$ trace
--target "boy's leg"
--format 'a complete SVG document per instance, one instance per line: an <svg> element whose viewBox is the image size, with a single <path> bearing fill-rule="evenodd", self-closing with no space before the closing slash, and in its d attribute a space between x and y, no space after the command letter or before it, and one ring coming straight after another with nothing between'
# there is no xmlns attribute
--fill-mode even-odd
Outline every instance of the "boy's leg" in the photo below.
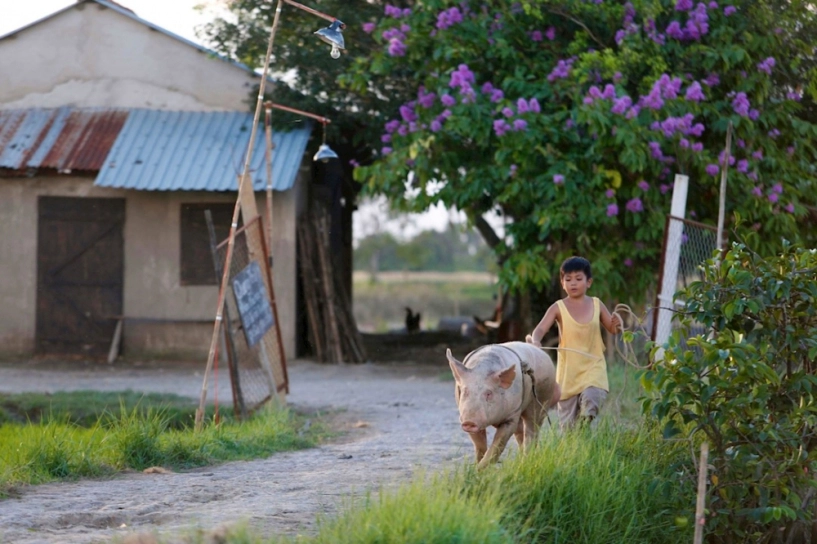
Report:
<svg viewBox="0 0 817 544"><path fill-rule="evenodd" d="M591 424L598 415L601 407L606 399L607 391L596 387L589 387L577 396L579 400L579 406L578 413L582 420Z"/></svg>
<svg viewBox="0 0 817 544"><path fill-rule="evenodd" d="M578 395L560 401L557 404L557 408L560 426L560 430L564 431L573 427L579 415L580 405Z"/></svg>

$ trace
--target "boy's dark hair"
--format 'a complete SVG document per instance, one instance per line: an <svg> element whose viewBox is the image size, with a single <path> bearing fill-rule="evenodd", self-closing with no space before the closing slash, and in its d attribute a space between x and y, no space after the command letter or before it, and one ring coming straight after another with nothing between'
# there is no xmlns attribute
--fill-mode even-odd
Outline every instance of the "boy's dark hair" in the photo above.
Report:
<svg viewBox="0 0 817 544"><path fill-rule="evenodd" d="M582 271L588 279L592 279L591 263L583 257L574 256L568 258L561 264L560 271L560 279L563 279L567 273Z"/></svg>

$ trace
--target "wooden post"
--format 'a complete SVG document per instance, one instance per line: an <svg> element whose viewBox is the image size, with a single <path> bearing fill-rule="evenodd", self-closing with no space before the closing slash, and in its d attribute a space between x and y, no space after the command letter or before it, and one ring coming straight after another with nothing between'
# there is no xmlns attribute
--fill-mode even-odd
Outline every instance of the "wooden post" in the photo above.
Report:
<svg viewBox="0 0 817 544"><path fill-rule="evenodd" d="M704 531L705 519L705 504L707 481L708 455L708 442L703 442L701 446L701 455L700 459L696 508L694 538L694 544L702 544Z"/></svg>
<svg viewBox="0 0 817 544"><path fill-rule="evenodd" d="M320 275L322 279L326 298L325 303L326 308L327 326L330 332L329 337L329 350L334 357L336 363L343 363L343 356L338 328L337 318L335 308L336 303L331 274L329 265L328 230L324 215L320 214L318 217L319 232L318 241L318 256L320 267Z"/></svg>

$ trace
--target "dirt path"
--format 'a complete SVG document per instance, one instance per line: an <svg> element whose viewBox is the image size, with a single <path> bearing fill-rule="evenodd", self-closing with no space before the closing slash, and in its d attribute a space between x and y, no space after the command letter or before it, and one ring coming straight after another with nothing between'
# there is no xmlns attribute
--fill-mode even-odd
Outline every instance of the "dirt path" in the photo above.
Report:
<svg viewBox="0 0 817 544"><path fill-rule="evenodd" d="M439 363L420 365L402 363L331 366L301 360L289 363L291 387L288 404L303 409L329 408L344 409L349 431L344 440L313 449L279 454L257 461L235 462L177 474L128 473L111 480L41 485L25 489L20 497L0 501L0 542L17 544L107 542L116 535L155 530L166 536L193 527L207 530L245 520L263 535L308 533L314 530L317 514L336 513L349 496L360 496L368 490L404 482L419 471L437 470L471 457L471 443L459 427L452 382L441 379L448 370L444 356ZM96 389L171 392L198 398L202 381L199 365L162 370L154 367L117 365L20 366L0 364L0 392ZM231 398L226 376L219 376L219 398L222 403ZM359 421L369 424L355 427Z"/></svg>

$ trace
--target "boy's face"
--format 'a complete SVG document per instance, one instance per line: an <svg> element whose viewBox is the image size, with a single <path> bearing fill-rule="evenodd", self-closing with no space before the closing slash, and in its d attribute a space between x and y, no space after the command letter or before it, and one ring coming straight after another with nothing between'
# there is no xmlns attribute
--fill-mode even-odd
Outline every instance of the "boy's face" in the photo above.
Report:
<svg viewBox="0 0 817 544"><path fill-rule="evenodd" d="M570 298L579 298L584 296L592 283L592 278L588 278L583 271L576 271L565 273L562 279L562 287Z"/></svg>

